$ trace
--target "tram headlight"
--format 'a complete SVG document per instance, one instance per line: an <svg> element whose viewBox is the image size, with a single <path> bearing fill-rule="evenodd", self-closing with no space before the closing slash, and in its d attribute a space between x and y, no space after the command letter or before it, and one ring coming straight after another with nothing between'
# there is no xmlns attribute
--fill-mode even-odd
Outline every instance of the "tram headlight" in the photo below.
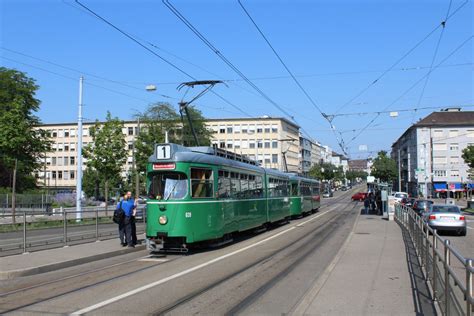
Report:
<svg viewBox="0 0 474 316"><path fill-rule="evenodd" d="M163 215L159 217L159 222L161 225L165 225L166 224L168 220L166 215Z"/></svg>

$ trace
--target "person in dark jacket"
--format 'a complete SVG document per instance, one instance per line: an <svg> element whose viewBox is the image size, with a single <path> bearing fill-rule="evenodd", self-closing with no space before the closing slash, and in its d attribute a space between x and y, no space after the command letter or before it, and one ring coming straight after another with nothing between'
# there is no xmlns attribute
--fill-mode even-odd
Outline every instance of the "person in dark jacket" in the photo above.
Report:
<svg viewBox="0 0 474 316"><path fill-rule="evenodd" d="M137 244L136 224L136 217L135 219L136 214L137 200L134 200L134 207L133 212L131 218L131 232L132 244L135 245ZM131 191L128 191L127 194L127 200L133 200Z"/></svg>
<svg viewBox="0 0 474 316"><path fill-rule="evenodd" d="M127 246L126 232L125 229L124 221L122 219L122 221L118 223L119 237L121 245L125 247L126 246ZM116 208L117 210L121 208L122 206L123 201L127 200L126 199L126 195L124 195L120 200L120 202L118 203Z"/></svg>
<svg viewBox="0 0 474 316"><path fill-rule="evenodd" d="M364 214L368 214L368 211L370 206L370 202L369 197L366 197L364 201Z"/></svg>

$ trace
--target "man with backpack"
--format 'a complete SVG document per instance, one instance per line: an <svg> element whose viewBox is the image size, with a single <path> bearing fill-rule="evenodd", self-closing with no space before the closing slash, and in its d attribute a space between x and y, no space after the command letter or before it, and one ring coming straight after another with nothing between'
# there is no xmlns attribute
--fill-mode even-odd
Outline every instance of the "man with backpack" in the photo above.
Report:
<svg viewBox="0 0 474 316"><path fill-rule="evenodd" d="M135 233L135 230L132 230L133 221L135 213L136 203L131 197L131 192L127 192L123 199L118 203L116 211L114 214L114 222L117 214L119 219L118 223L119 227L119 235L122 246L127 246L131 248L135 247L136 239L136 235L134 239L131 233Z"/></svg>

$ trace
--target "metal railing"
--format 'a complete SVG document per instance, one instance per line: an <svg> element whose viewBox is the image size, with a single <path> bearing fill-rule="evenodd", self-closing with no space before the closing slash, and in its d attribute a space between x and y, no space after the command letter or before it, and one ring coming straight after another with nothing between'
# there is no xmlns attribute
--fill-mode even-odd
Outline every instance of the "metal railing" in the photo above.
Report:
<svg viewBox="0 0 474 316"><path fill-rule="evenodd" d="M436 230L429 227L423 219L411 209L400 204L396 204L395 209L395 218L408 232L416 250L417 255L426 279L431 287L432 295L443 315L465 315L469 316L474 315L473 280L474 271L472 258L464 258L450 243L450 241L439 236Z"/></svg>
<svg viewBox="0 0 474 316"><path fill-rule="evenodd" d="M83 209L81 213L81 219L76 219L76 210L67 210L61 208L52 214L48 214L44 212L17 212L14 220L11 214L6 217L2 217L0 223L0 256L10 255L70 245L109 239L118 237L118 225L114 223L112 219L114 211L112 207L107 212L101 208L89 209L91 208ZM144 233L146 225L146 209L143 205L139 205L137 212L136 220L137 234Z"/></svg>

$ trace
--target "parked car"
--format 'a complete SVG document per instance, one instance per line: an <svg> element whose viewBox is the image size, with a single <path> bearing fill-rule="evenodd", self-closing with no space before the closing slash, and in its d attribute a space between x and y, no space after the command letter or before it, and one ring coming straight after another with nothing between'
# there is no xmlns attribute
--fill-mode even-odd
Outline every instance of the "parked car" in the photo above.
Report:
<svg viewBox="0 0 474 316"><path fill-rule="evenodd" d="M342 186L341 189L341 191L347 191L347 187L346 186Z"/></svg>
<svg viewBox="0 0 474 316"><path fill-rule="evenodd" d="M352 201L364 201L368 194L364 192L358 192L356 193L351 197Z"/></svg>
<svg viewBox="0 0 474 316"><path fill-rule="evenodd" d="M330 191L325 191L322 196L324 197L322 198L328 198L333 197L333 193L331 189Z"/></svg>
<svg viewBox="0 0 474 316"><path fill-rule="evenodd" d="M394 196L397 201L398 202L400 203L403 198L407 198L409 197L408 193L404 192L396 192L392 194Z"/></svg>
<svg viewBox="0 0 474 316"><path fill-rule="evenodd" d="M430 200L424 200L420 199L415 201L412 207L415 212L419 215L421 216L424 212L428 211L428 210L433 203L434 205L434 202Z"/></svg>
<svg viewBox="0 0 474 316"><path fill-rule="evenodd" d="M440 231L453 231L457 232L461 236L465 236L467 232L467 226L465 216L461 214L460 208L456 205L440 204L432 204L427 212L423 213L423 219L431 228L436 229Z"/></svg>

